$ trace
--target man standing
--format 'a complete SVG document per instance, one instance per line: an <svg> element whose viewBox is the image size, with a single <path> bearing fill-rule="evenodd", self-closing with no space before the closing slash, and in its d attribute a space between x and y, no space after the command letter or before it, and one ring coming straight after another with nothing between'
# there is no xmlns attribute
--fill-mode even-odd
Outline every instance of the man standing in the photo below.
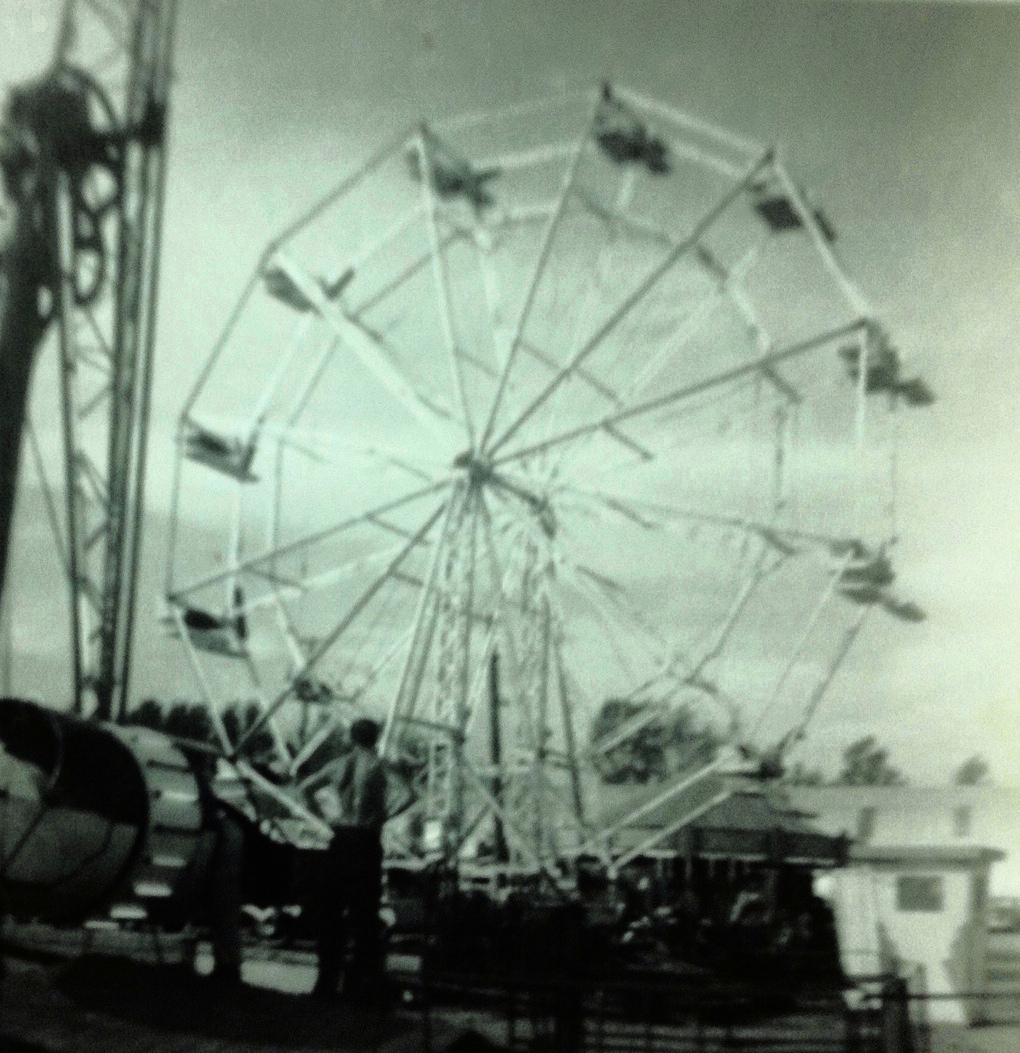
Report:
<svg viewBox="0 0 1020 1053"><path fill-rule="evenodd" d="M378 995L383 965L378 916L382 889L382 855L381 830L386 817L386 774L375 750L380 731L379 725L371 719L358 719L349 729L352 748L326 776L327 780L313 794L323 816L333 828L333 836L325 856L319 906L318 978L312 995L329 1001L337 997L340 978L344 975L344 993L373 998ZM351 974L345 974L344 963L348 933L354 942Z"/></svg>

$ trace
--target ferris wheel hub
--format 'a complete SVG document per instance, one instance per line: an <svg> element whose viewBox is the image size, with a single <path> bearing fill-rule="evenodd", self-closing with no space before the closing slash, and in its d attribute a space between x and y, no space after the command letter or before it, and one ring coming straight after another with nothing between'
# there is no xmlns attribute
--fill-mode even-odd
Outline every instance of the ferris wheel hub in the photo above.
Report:
<svg viewBox="0 0 1020 1053"><path fill-rule="evenodd" d="M472 486L479 487L491 481L493 477L493 468L491 460L479 454L479 452L472 449L467 449L456 456L452 463L452 468L463 471Z"/></svg>

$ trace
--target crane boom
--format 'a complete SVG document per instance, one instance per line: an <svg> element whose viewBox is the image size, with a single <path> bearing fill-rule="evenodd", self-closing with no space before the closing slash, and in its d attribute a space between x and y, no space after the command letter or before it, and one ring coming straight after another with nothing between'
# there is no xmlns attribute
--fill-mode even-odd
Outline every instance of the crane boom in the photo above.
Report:
<svg viewBox="0 0 1020 1053"><path fill-rule="evenodd" d="M3 232L0 242L0 376L6 395L0 417L0 588L7 561L20 446L32 369L48 329L56 330L58 340L68 573L70 589L74 706L77 711L115 720L125 703L130 667L131 637L139 548L150 397L165 159L165 123L176 0L67 0L51 67L41 79L11 91L3 117L0 156L3 178Z"/></svg>

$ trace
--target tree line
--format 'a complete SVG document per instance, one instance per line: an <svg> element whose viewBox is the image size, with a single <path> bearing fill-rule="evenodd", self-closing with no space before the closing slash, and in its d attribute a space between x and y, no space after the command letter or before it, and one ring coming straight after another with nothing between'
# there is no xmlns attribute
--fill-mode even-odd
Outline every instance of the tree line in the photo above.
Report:
<svg viewBox="0 0 1020 1053"><path fill-rule="evenodd" d="M182 740L194 742L217 749L222 748L222 742L216 732L208 705L179 699L166 704L150 697L128 712L125 723L151 728ZM222 707L218 712L228 741L233 748L245 739L244 754L246 759L270 773L276 768L278 758L272 734L266 725L258 726L263 710L255 700L235 700ZM298 775L310 774L324 765L345 755L351 748L342 730L337 728L325 738L299 768Z"/></svg>
<svg viewBox="0 0 1020 1053"><path fill-rule="evenodd" d="M147 727L164 732L175 737L209 745L220 745L208 705L178 699L168 704L149 697L127 713L126 722L131 725ZM262 710L257 702L238 700L225 705L220 711L220 718L231 746L236 746L247 733L258 723ZM245 753L255 757L272 754L274 748L272 736L266 727L257 729Z"/></svg>
<svg viewBox="0 0 1020 1053"><path fill-rule="evenodd" d="M668 710L649 702L613 698L605 701L594 718L590 731L589 751L599 776L606 784L643 784L663 781L679 771L711 762L725 738L710 725L699 721L690 707L681 706ZM873 733L859 738L844 747L837 775L829 779L821 768L808 766L800 761L785 765L781 756L762 759L762 772L791 784L812 786L837 785L900 786L908 783L906 775L892 760L889 751ZM981 785L990 782L989 766L982 756L974 755L952 772L951 781L957 785Z"/></svg>
<svg viewBox="0 0 1020 1053"><path fill-rule="evenodd" d="M699 720L691 708L683 705L666 711L645 701L612 698L605 701L593 720L589 735L589 753L598 776L607 784L645 784L661 782L687 768L711 762L725 738L709 724ZM768 772L795 786L851 785L890 786L906 785L908 780L875 735L867 734L850 743L843 751L838 773L829 779L821 769L798 761L790 765L774 764ZM216 747L220 746L207 705L179 699L167 704L149 697L128 713L127 723L157 729L175 737ZM236 746L258 722L262 711L257 701L236 700L222 708L220 715L230 746ZM989 766L983 757L974 754L951 774L955 785L982 785L990 782ZM339 730L327 737L303 767L310 771L346 752L348 745ZM276 752L270 731L263 725L246 742L245 755L254 760L271 761ZM411 772L424 762L424 742L409 742L405 764Z"/></svg>
<svg viewBox="0 0 1020 1053"><path fill-rule="evenodd" d="M127 712L126 723L153 729L180 739L219 749L222 743L215 729L208 705L180 699L167 703L149 697ZM270 769L276 767L277 755L273 737L267 725L258 726L263 710L255 700L235 700L218 710L230 747L235 747L244 739L244 757L250 761ZM299 777L317 771L324 765L342 757L350 751L351 746L342 728L337 727L324 737L317 747L300 766L297 773ZM402 738L402 756L390 762L390 769L409 781L422 769L427 757L427 744L419 735L407 734ZM306 741L314 731L303 722L297 734L298 744Z"/></svg>

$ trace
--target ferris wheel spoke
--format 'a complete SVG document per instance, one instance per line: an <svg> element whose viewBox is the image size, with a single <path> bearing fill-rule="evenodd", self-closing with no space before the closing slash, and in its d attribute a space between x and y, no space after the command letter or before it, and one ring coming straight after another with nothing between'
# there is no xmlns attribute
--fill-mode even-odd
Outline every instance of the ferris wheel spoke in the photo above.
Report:
<svg viewBox="0 0 1020 1053"><path fill-rule="evenodd" d="M802 719L784 736L783 745L791 745L802 739L807 728L817 711L827 692L832 681L842 666L872 609L869 605L861 609L850 627L845 633L836 652L822 677L812 690L805 704Z"/></svg>
<svg viewBox="0 0 1020 1053"><path fill-rule="evenodd" d="M270 564L269 574L273 573L272 564L283 556L298 553L320 542L337 537L341 533L369 523L388 513L400 509L446 489L450 484L448 480L443 480L395 499L390 500L357 515L346 518L335 524L241 561L236 565L198 579L170 592L167 598L174 604L180 603L188 596L213 585L220 584L243 572L261 573L265 564Z"/></svg>
<svg viewBox="0 0 1020 1053"><path fill-rule="evenodd" d="M581 499L584 503L614 514L650 532L660 531L678 533L694 524L703 524L737 530L757 537L782 556L793 556L799 552L798 545L805 542L832 547L845 539L790 529L745 515L720 513L714 510L679 506L627 497L606 491L559 484L557 492Z"/></svg>
<svg viewBox="0 0 1020 1053"><path fill-rule="evenodd" d="M730 724L730 738L734 736L738 722L738 707L734 699L713 685L699 683L694 674L673 679L665 694L653 701L646 697L651 688L668 676L669 671L665 669L622 697L620 701L633 702L641 707L634 717L627 721L608 735L592 745L585 755L587 760L593 762L630 741L648 727L667 720L680 710L673 700L677 694L692 687L698 687L719 708L728 716ZM682 704L690 712L691 704L687 702Z"/></svg>
<svg viewBox="0 0 1020 1053"><path fill-rule="evenodd" d="M340 339L334 335L319 351L316 364L293 400L291 408L286 417L286 423L288 427L294 427L305 411L310 400L317 390L329 365L334 361L337 350L340 345Z"/></svg>
<svg viewBox="0 0 1020 1053"><path fill-rule="evenodd" d="M867 324L866 320L860 319L812 337L781 348L702 380L684 386L668 393L633 405L585 424L566 430L539 442L520 447L493 459L494 464L499 465L522 459L590 434L608 426L639 418L677 404L710 390L728 385L782 362L805 354L859 331Z"/></svg>
<svg viewBox="0 0 1020 1053"><path fill-rule="evenodd" d="M392 748L395 725L413 716L425 667L430 651L438 617L438 605L436 601L436 584L439 576L441 559L453 525L455 504L461 500L461 493L454 488L447 502L438 539L434 547L426 578L420 593L412 625L412 634L398 685L389 708L381 736L379 748L380 755L388 755Z"/></svg>
<svg viewBox="0 0 1020 1053"><path fill-rule="evenodd" d="M625 405L624 399L613 389L588 370L580 369L577 374L578 379L614 406L621 407ZM653 454L648 448L615 426L608 426L602 430L618 442L645 460L651 459ZM524 355L548 369L556 370L558 365L554 357L531 343L521 339L519 349ZM461 350L456 353L484 375L492 379L499 380L500 372L475 356ZM511 378L507 385L507 391L514 391L517 386Z"/></svg>
<svg viewBox="0 0 1020 1053"><path fill-rule="evenodd" d="M271 601L278 625L289 653L292 664L296 667L302 664L306 657L306 649L299 632L279 590L274 588L271 594Z"/></svg>
<svg viewBox="0 0 1020 1053"><path fill-rule="evenodd" d="M468 512L466 565L463 583L464 594L462 600L465 609L460 620L459 647L456 690L457 694L453 708L458 735L452 743L455 769L452 774L451 807L455 816L462 816L464 803L463 767L466 731L471 711L469 693L471 686L471 667L473 636L473 621L471 615L474 606L476 586L476 557L478 526L478 493L473 489L468 489Z"/></svg>
<svg viewBox="0 0 1020 1053"><path fill-rule="evenodd" d="M718 757L694 772L681 778L648 800L598 830L590 840L584 845L583 849L593 850L597 841L607 841L628 826L633 825L637 820L662 807L680 795L721 770L729 758Z"/></svg>
<svg viewBox="0 0 1020 1053"><path fill-rule="evenodd" d="M750 730L752 736L756 734L765 718L776 704L789 677L796 665L801 659L810 637L823 613L832 600L847 568L854 559L854 553L851 549L841 558L831 574L826 587L814 608L806 619L799 638L780 673L769 697L761 708L757 719Z"/></svg>
<svg viewBox="0 0 1020 1053"><path fill-rule="evenodd" d="M597 350L605 339L683 257L694 248L712 226L748 188L763 169L771 162L772 151L768 150L745 172L743 176L695 226L694 230L673 248L642 282L623 301L596 331L572 356L562 369L516 417L512 422L488 448L490 453L496 453L564 382L574 374L581 364Z"/></svg>
<svg viewBox="0 0 1020 1053"><path fill-rule="evenodd" d="M604 756L619 746L625 744L647 727L663 719L668 713L668 706L663 703L649 703L645 702L639 713L606 736L593 743L588 753L588 758L593 760ZM632 701L633 699L629 697L623 701ZM641 698L639 693L636 697Z"/></svg>
<svg viewBox="0 0 1020 1053"><path fill-rule="evenodd" d="M340 467L349 466L351 453L398 469L420 481L432 484L439 482L441 474L446 475L446 467L434 463L430 464L408 452L394 450L378 445L352 442L332 432L317 430L292 429L280 434L279 445L321 462L334 464ZM349 455L345 458L324 453L317 446L335 447Z"/></svg>
<svg viewBox="0 0 1020 1053"><path fill-rule="evenodd" d="M599 625L619 667L630 681L634 681L638 678L629 656L629 648L621 639L601 595L584 576L574 572L571 568L562 565L563 575L577 594L584 599Z"/></svg>
<svg viewBox="0 0 1020 1053"><path fill-rule="evenodd" d="M467 698L473 699L464 726L464 735L470 731L483 707L476 703L491 682L489 664L498 653L497 642L502 632L506 644L508 664L518 691L526 695L532 694L521 677L526 665L521 660L520 642L514 631L513 622L528 617L527 597L523 590L520 599L512 595L513 572L509 565L501 572L492 537L492 521L482 493L476 496L476 529L485 552L485 563L488 567L489 587L494 593L489 601L493 614L488 620L487 629L476 668L476 674ZM523 704L524 732L536 750L536 743L541 741L541 734L535 731L535 717L530 706Z"/></svg>
<svg viewBox="0 0 1020 1053"><path fill-rule="evenodd" d="M580 562L572 560L561 553L558 558L558 567L568 567L570 571L589 582L614 609L660 649L664 649L667 645L663 636L639 610L629 598L623 585L606 574Z"/></svg>
<svg viewBox="0 0 1020 1053"><path fill-rule="evenodd" d="M753 520L741 515L728 515L711 510L690 506L681 506L637 497L612 491L559 482L554 487L555 495L575 499L579 507L586 509L596 508L620 517L646 530L656 531L668 528L677 522L707 522L727 527L742 527L755 525Z"/></svg>
<svg viewBox="0 0 1020 1053"><path fill-rule="evenodd" d="M696 246L697 258L708 266L717 282L712 294L699 302L695 309L685 316L656 353L644 364L621 394L614 396L614 406L621 408L631 403L638 393L644 390L691 341L725 302L737 301L741 280L750 270L760 251L760 244L753 245L732 268L722 268L700 241ZM584 441L563 452L557 463L557 470L567 457L576 458L585 451L595 432ZM791 397L796 398L796 392L792 392L772 366L762 372ZM648 461L661 454L661 448L654 449L634 443L634 449L642 461ZM627 443L634 442L622 433L616 425L610 425L600 430ZM677 242L665 235L665 243L672 250L676 250ZM762 333L753 318L747 323L755 333ZM771 345L763 338L760 346L763 353L767 353ZM623 354L625 343L618 354Z"/></svg>
<svg viewBox="0 0 1020 1053"><path fill-rule="evenodd" d="M364 682L351 694L335 701L333 711L323 724L295 754L291 763L291 771L295 772L314 755L317 750L344 720L344 715L338 703L357 706L374 685L385 670L401 652L410 640L413 632L413 626L402 633L370 668Z"/></svg>
<svg viewBox="0 0 1020 1053"><path fill-rule="evenodd" d="M334 340L322 353L308 380L300 391L284 423L268 421L261 426L262 434L276 439L279 448L290 448L316 460L328 460L321 447L335 448L345 453L378 460L398 468L428 483L438 482L438 474L446 468L409 450L373 442L357 441L333 430L301 426L298 422L306 407L308 399L322 378L324 371L335 351L338 341Z"/></svg>
<svg viewBox="0 0 1020 1053"><path fill-rule="evenodd" d="M242 442L253 443L265 418L268 409L282 384L287 373L301 351L304 344L312 330L313 318L309 315L301 318L295 326L286 351L280 357L276 368L251 411L250 422L247 427L242 429Z"/></svg>
<svg viewBox="0 0 1020 1053"><path fill-rule="evenodd" d="M284 807L291 815L304 821L314 830L326 838L332 837L334 831L323 819L308 809L305 805L260 773L249 763L239 759L236 763L240 774Z"/></svg>
<svg viewBox="0 0 1020 1053"><path fill-rule="evenodd" d="M734 297L743 279L750 271L759 255L760 245L756 244L750 248L733 267L716 276L716 284L712 294L699 303L693 312L683 319L675 333L636 375L624 394L625 401L629 402L652 381L665 367L668 362L693 339L723 303ZM699 258L703 257L705 250L699 245L697 250ZM762 350L765 354L769 349L766 345Z"/></svg>
<svg viewBox="0 0 1020 1053"><path fill-rule="evenodd" d="M378 256L387 254L393 244L411 229L424 215L424 205L419 202L414 205L383 231L381 235L348 259L348 265L355 273ZM391 290L385 285L367 299L355 304L351 310L352 317L361 315L387 296ZM428 259L427 255L418 259L414 265L418 268L427 265ZM400 285L404 279L400 277L402 272L398 272L397 280Z"/></svg>
<svg viewBox="0 0 1020 1053"><path fill-rule="evenodd" d="M671 837L678 831L688 826L703 815L727 801L735 792L731 787L725 787L717 792L711 797L690 810L682 812L665 825L614 859L609 871L611 875L617 875L623 867L648 851L656 845Z"/></svg>
<svg viewBox="0 0 1020 1053"><path fill-rule="evenodd" d="M433 156L433 148L447 149L423 126L416 143L422 175L421 184L426 216L426 222L431 249L432 266L443 336L454 389L467 435L468 445L472 449L475 444L475 428L470 406L467 399L457 338L454 329L447 263L438 225L438 206L435 188L435 166Z"/></svg>
<svg viewBox="0 0 1020 1053"><path fill-rule="evenodd" d="M284 248L340 200L348 196L366 182L382 167L404 151L413 140L416 130L412 128L405 128L375 151L360 167L302 214L280 233L268 246L261 259L262 264L275 253Z"/></svg>
<svg viewBox="0 0 1020 1053"><path fill-rule="evenodd" d="M605 465L601 474L605 478L616 476L653 463L665 463L668 457L687 446L691 441L691 435L669 435L667 429L688 417L695 418L710 409L723 407L728 403L737 402L758 381L758 377L749 375L721 387L709 397L693 397L689 405L681 403L660 418L662 437L647 446L647 451L652 454L651 458L642 454ZM600 423L589 432L561 446L561 456L556 459L553 475L558 476L568 473L577 459L590 448L590 443L604 429ZM709 438L710 434L707 422L701 433ZM638 416L633 419L636 424L646 423ZM496 462L505 465L507 461Z"/></svg>
<svg viewBox="0 0 1020 1053"><path fill-rule="evenodd" d="M790 178L783 164L777 159L773 167L773 171L786 194L800 222L808 234L823 264L844 296L851 309L859 316L868 317L873 316L873 310L865 297L850 280L840 265L830 244L820 228L818 218L805 202L803 195Z"/></svg>
<svg viewBox="0 0 1020 1053"><path fill-rule="evenodd" d="M289 770L292 760L292 754L280 728L275 720L267 719L264 725L270 737L278 760L285 770ZM268 707L262 692L257 670L249 655L246 655L246 660L255 690L253 697L257 706L261 709L263 714L267 713Z"/></svg>
<svg viewBox="0 0 1020 1053"><path fill-rule="evenodd" d="M657 668L648 678L636 684L624 697L627 701L641 700L657 683L667 685L667 693L660 703L637 715L598 746L596 752L601 754L631 739L643 729L668 715L672 708L668 698L680 691L693 688L706 695L726 711L734 725L738 714L737 703L724 691L704 676L705 667L719 655L725 642L760 582L777 564L764 570L764 557L768 550L763 547L751 578L742 586L725 617L712 634L712 642L694 659L690 657L677 645L670 646L661 641L665 653L656 656Z"/></svg>
<svg viewBox="0 0 1020 1053"><path fill-rule="evenodd" d="M708 633L705 641L698 647L699 655L696 661L690 664L688 675L693 682L703 683L703 673L709 663L720 656L727 640L736 627L740 619L761 583L783 563L785 557L779 555L769 564L766 558L769 549L763 545L754 564L750 577L741 585L726 614L717 626Z"/></svg>
<svg viewBox="0 0 1020 1053"><path fill-rule="evenodd" d="M293 681L285 686L270 703L260 719L251 726L238 742L234 752L238 752L246 741L251 738L293 693L295 681L309 671L315 664L333 645L362 612L383 586L393 579L400 566L414 549L425 539L446 508L447 503L444 499L384 569L362 592L339 621L312 650L302 666L296 673Z"/></svg>
<svg viewBox="0 0 1020 1053"><path fill-rule="evenodd" d="M574 148L574 153L565 179L559 193L555 207L547 222L528 284L522 307L510 344L507 360L494 396L480 441L481 448L489 450L492 434L510 375L514 367L521 340L532 310L546 264L554 247L555 235L565 211L570 194L575 184L582 159L601 110L601 97L593 107L582 134Z"/></svg>
<svg viewBox="0 0 1020 1053"><path fill-rule="evenodd" d="M428 429L435 432L438 425L451 420L451 413L432 398L418 390L407 378L398 363L397 357L380 335L354 319L330 301L321 287L293 261L283 253L277 252L273 257L273 261L320 317L388 391Z"/></svg>
<svg viewBox="0 0 1020 1053"><path fill-rule="evenodd" d="M263 573L270 586L273 605L277 623L291 657L292 663L296 666L303 662L305 655L304 646L299 639L299 635L281 594L279 586L290 586L297 587L297 581L277 575L275 564ZM273 484L269 515L267 521L266 544L272 551L279 546L281 499L281 492L283 484L283 450L278 446L274 460Z"/></svg>
<svg viewBox="0 0 1020 1053"><path fill-rule="evenodd" d="M274 574L255 569L247 571L251 576L267 580L273 588L270 593L248 601L237 610L246 614L273 605L279 600L294 600L327 588L368 569L385 562L403 549L401 544L393 547L375 552L368 556L359 556L339 563L325 570L298 578L286 579ZM413 586L418 584L399 570L394 573L394 583L407 583Z"/></svg>
<svg viewBox="0 0 1020 1053"><path fill-rule="evenodd" d="M467 693L468 703L464 726L461 732L464 736L468 736L477 720L477 715L484 707L477 703L486 689L488 672L487 666L492 656L496 651L496 634L491 622L481 643L478 660L473 664L474 670Z"/></svg>
<svg viewBox="0 0 1020 1053"><path fill-rule="evenodd" d="M576 821L586 830L587 826L576 736L575 717L568 677L562 653L562 611L557 609L557 622L559 629L553 653L566 757L571 783L572 802Z"/></svg>
<svg viewBox="0 0 1020 1053"><path fill-rule="evenodd" d="M182 641L189 664L210 718L214 733L225 755L233 748L220 715L220 707L191 640L181 611L173 607L171 612L179 636Z"/></svg>
<svg viewBox="0 0 1020 1053"><path fill-rule="evenodd" d="M728 294L730 300L743 320L760 354L767 354L773 350L773 343L758 317L758 314L742 282L749 272L752 261L748 261L748 266L743 268L739 262L735 268L727 268L718 262L714 263L714 268ZM762 375L793 407L798 405L804 400L801 392L784 377L774 365L762 369Z"/></svg>
<svg viewBox="0 0 1020 1053"><path fill-rule="evenodd" d="M677 644L670 645L633 604L628 601L623 590L618 587L608 588L599 581L600 575L591 572L584 574L580 568L574 572L591 583L587 593L589 602L600 607L592 597L596 594L605 600L614 611L638 630L640 639L645 643L654 671L642 680L632 674L630 678L634 686L624 696L626 700L639 699L663 679L672 681L676 689L696 688L714 697L722 694L717 687L704 679L701 674L704 662L693 663ZM646 724L641 723L625 737L630 737ZM604 618L603 624L611 624L611 619ZM677 677L676 672L678 665L682 675ZM594 587L598 593L591 592Z"/></svg>
<svg viewBox="0 0 1020 1053"><path fill-rule="evenodd" d="M369 312L403 289L406 284L431 265L434 251L442 252L459 241L467 238L467 232L456 227L440 237L438 243L430 251L421 253L413 260L407 264L388 281L362 301L357 303L351 308L350 315L353 320L363 323ZM416 217L420 213L416 210Z"/></svg>

